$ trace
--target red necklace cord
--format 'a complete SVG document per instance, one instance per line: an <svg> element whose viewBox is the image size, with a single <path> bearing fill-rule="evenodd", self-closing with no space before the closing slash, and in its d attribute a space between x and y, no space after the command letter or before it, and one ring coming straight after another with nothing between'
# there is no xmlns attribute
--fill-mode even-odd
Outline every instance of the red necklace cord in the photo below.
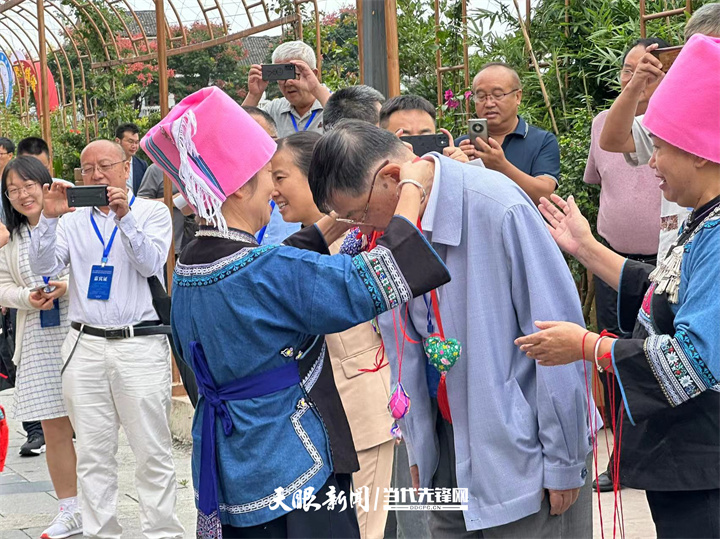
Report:
<svg viewBox="0 0 720 539"><path fill-rule="evenodd" d="M445 340L445 336L441 317L439 307L439 302L436 289L434 289L430 292L431 298L431 302L434 314L438 328L438 332L441 339ZM417 227L422 234L424 234L420 218L418 218L417 223Z"/></svg>
<svg viewBox="0 0 720 539"><path fill-rule="evenodd" d="M403 327L402 318L400 321L400 325L403 336L402 342L402 346L400 346L399 341L400 341L397 330L397 325L395 310L392 310L393 316L393 321L398 357L398 383L402 382L401 381L402 365L404 352L404 348L406 340L417 345L418 341L413 341L407 337ZM405 325L407 325L407 321L409 310L407 302L405 305Z"/></svg>
<svg viewBox="0 0 720 539"><path fill-rule="evenodd" d="M436 290L432 290L430 294L431 296L431 301L436 322L438 326L438 331L441 339L445 341L445 336L442 322L439 308L439 304Z"/></svg>
<svg viewBox="0 0 720 539"><path fill-rule="evenodd" d="M408 304L406 304L406 312L405 323L404 327L401 319L400 322L400 326L401 330L404 340L412 344L420 344L420 341L416 341L409 337L405 331L405 327L407 327L407 320Z"/></svg>
<svg viewBox="0 0 720 539"><path fill-rule="evenodd" d="M587 331L583 336L581 345L582 351L583 366L586 389L587 411L590 430L590 434L593 456L595 477L596 485L599 479L599 474L597 458L598 454L597 439L597 418L592 409L592 404L590 385L594 386L595 378L594 371L592 377L592 382L588 382L587 377L587 362L585 350L585 342L587 337L591 332ZM601 533L601 537L604 539L604 533L602 509L600 494L599 489L597 493L598 500L599 516Z"/></svg>

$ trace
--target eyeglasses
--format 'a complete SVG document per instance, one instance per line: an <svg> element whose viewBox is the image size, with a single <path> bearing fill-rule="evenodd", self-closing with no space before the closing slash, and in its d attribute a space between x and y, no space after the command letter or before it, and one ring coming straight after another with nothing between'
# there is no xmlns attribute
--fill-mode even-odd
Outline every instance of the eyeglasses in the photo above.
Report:
<svg viewBox="0 0 720 539"><path fill-rule="evenodd" d="M623 69L620 71L620 75L619 75L621 80L628 80L632 78L634 74L634 71L630 69Z"/></svg>
<svg viewBox="0 0 720 539"><path fill-rule="evenodd" d="M134 146L138 146L140 142L139 140L129 139L123 139L123 142L129 145Z"/></svg>
<svg viewBox="0 0 720 539"><path fill-rule="evenodd" d="M22 193L29 195L35 192L39 186L39 184L35 182L27 182L22 188L18 188L8 189L5 193L8 199L12 201L16 200L20 197Z"/></svg>
<svg viewBox="0 0 720 539"><path fill-rule="evenodd" d="M369 194L367 202L361 219L359 220L350 219L342 218L336 218L337 222L345 223L355 225L361 225L365 224L365 220L367 216L372 195L377 177L380 171L391 161L385 160L379 167L375 173L372 180Z"/></svg>
<svg viewBox="0 0 720 539"><path fill-rule="evenodd" d="M516 92L521 91L519 87L508 92L504 92L504 93L500 90L496 90L488 94L484 92L480 91L474 94L474 100L478 102L482 102L491 97L494 101L501 101L507 96Z"/></svg>
<svg viewBox="0 0 720 539"><path fill-rule="evenodd" d="M109 172L115 165L126 162L126 160L120 161L108 164L90 165L82 167L80 171L82 176L92 176L97 168L102 174Z"/></svg>
<svg viewBox="0 0 720 539"><path fill-rule="evenodd" d="M0 156L11 155L12 152L0 152Z"/></svg>

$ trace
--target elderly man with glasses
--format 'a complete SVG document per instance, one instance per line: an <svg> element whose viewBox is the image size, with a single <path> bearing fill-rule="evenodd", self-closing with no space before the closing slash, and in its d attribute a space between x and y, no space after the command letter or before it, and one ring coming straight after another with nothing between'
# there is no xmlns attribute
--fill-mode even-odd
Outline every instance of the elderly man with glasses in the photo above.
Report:
<svg viewBox="0 0 720 539"><path fill-rule="evenodd" d="M410 182L399 173L412 159L426 161L431 183L418 176L423 194L417 225L449 270L453 280L434 291L379 316L379 324L391 370L391 384L406 391L412 404L399 425L406 445L413 487L425 489L466 489L467 502L461 510L432 510L428 519L431 537L464 538L557 537L592 538L588 411L595 412L594 402L588 400L582 366L575 369L545 368L530 361L512 344L516 336L536 332L535 322L553 313L560 319L582 324L582 314L574 281L540 214L516 183L487 168L468 166L434 152L417 159L393 134L361 121L342 122L316 143L310 168L309 181L316 205L324 212L335 211L340 222L357 225L366 233L385 230L395 212L400 184ZM448 346L448 362L442 364L443 342ZM439 505L437 498L425 504Z"/></svg>
<svg viewBox="0 0 720 539"><path fill-rule="evenodd" d="M81 155L81 173L86 185L107 186L108 207L68 208L67 186L57 183L44 187L44 209L37 227L32 234L29 259L32 270L38 275L55 275L69 264L71 276L69 289L71 329L61 350L65 366L63 370L63 395L77 438L77 472L81 490L81 505L85 537L121 538L122 530L116 515L118 491L117 460L119 426L123 426L136 460L136 480L143 538L183 538L184 530L175 514L176 486L169 421L171 392L170 348L154 306L148 279L154 276L161 278L172 236L171 214L161 202L135 197L126 185L130 164L121 145L107 140L98 140L87 145Z"/></svg>
<svg viewBox="0 0 720 539"><path fill-rule="evenodd" d="M522 98L522 85L517 72L505 63L487 63L473 79L472 90L477 118L487 118L489 137L487 142L478 138L476 148L466 135L455 141L471 160L481 159L486 167L502 173L511 179L538 205L540 197L549 197L557 186L560 170L560 156L558 142L553 134L530 125L517 114Z"/></svg>

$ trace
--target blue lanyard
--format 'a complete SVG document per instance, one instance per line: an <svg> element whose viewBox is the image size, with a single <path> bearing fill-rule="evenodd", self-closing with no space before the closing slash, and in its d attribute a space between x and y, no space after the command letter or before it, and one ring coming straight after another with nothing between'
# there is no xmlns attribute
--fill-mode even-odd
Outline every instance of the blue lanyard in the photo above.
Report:
<svg viewBox="0 0 720 539"><path fill-rule="evenodd" d="M113 244L118 229L117 224L115 227L111 235L109 242L106 244L102 235L92 214L92 212L90 216L92 226L94 229L96 234L101 242L104 248L101 262L103 266L107 263L109 254ZM131 207L136 199L134 194L129 205Z"/></svg>
<svg viewBox="0 0 720 539"><path fill-rule="evenodd" d="M423 294L423 299L426 305L427 311L427 330L429 335L431 335L435 332L434 329L434 325L432 320L431 307L431 302L427 298L427 294Z"/></svg>
<svg viewBox="0 0 720 539"><path fill-rule="evenodd" d="M259 246L262 242L267 229L268 224L267 226L266 224L260 231L257 235L257 238L258 244ZM270 201L271 210L271 214L274 210L276 206L274 202L275 201Z"/></svg>
<svg viewBox="0 0 720 539"><path fill-rule="evenodd" d="M305 125L303 129L303 131L307 131L309 127L314 119L318 111L319 110L314 110ZM295 132L298 132L299 130L297 123L293 114L291 112L290 114L291 120L294 127Z"/></svg>

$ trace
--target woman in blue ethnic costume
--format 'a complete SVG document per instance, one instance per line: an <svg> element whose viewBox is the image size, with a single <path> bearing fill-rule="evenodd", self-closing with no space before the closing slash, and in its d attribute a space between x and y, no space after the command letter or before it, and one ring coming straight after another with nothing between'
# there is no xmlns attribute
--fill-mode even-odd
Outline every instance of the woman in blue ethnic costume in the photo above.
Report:
<svg viewBox="0 0 720 539"><path fill-rule="evenodd" d="M541 208L559 245L607 283L613 283L619 293L618 311L620 327L629 330L635 322L631 340L602 337L565 322L537 322L541 332L516 340L528 356L548 365L567 363L582 357L615 375L620 388L626 418L620 436L620 478L622 485L645 490L659 538L720 538L720 270L720 77L720 39L697 35L689 40L651 99L643 123L652 135L655 149L651 161L665 198L693 209L677 239L656 270L644 264L620 258L593 239L589 226L572 199L552 198L557 206L544 199Z"/></svg>
<svg viewBox="0 0 720 539"><path fill-rule="evenodd" d="M332 441L311 390L320 379L324 357L323 334L345 330L449 281L447 269L414 225L431 177L424 163L408 163L402 168L396 216L374 250L352 257L346 255L328 256L328 246L348 228L330 216L288 238L282 245L259 247L253 235L269 221L273 187L269 163L276 145L238 105L216 87L189 96L143 139L142 145L150 157L168 173L198 214L215 225L202 227L195 240L185 248L176 267L172 295L172 331L185 360L190 362L198 380L200 396L193 424L193 479L198 501L198 537L360 537L354 509L350 505L350 483L335 475ZM221 117L224 131L218 131L216 118Z"/></svg>

